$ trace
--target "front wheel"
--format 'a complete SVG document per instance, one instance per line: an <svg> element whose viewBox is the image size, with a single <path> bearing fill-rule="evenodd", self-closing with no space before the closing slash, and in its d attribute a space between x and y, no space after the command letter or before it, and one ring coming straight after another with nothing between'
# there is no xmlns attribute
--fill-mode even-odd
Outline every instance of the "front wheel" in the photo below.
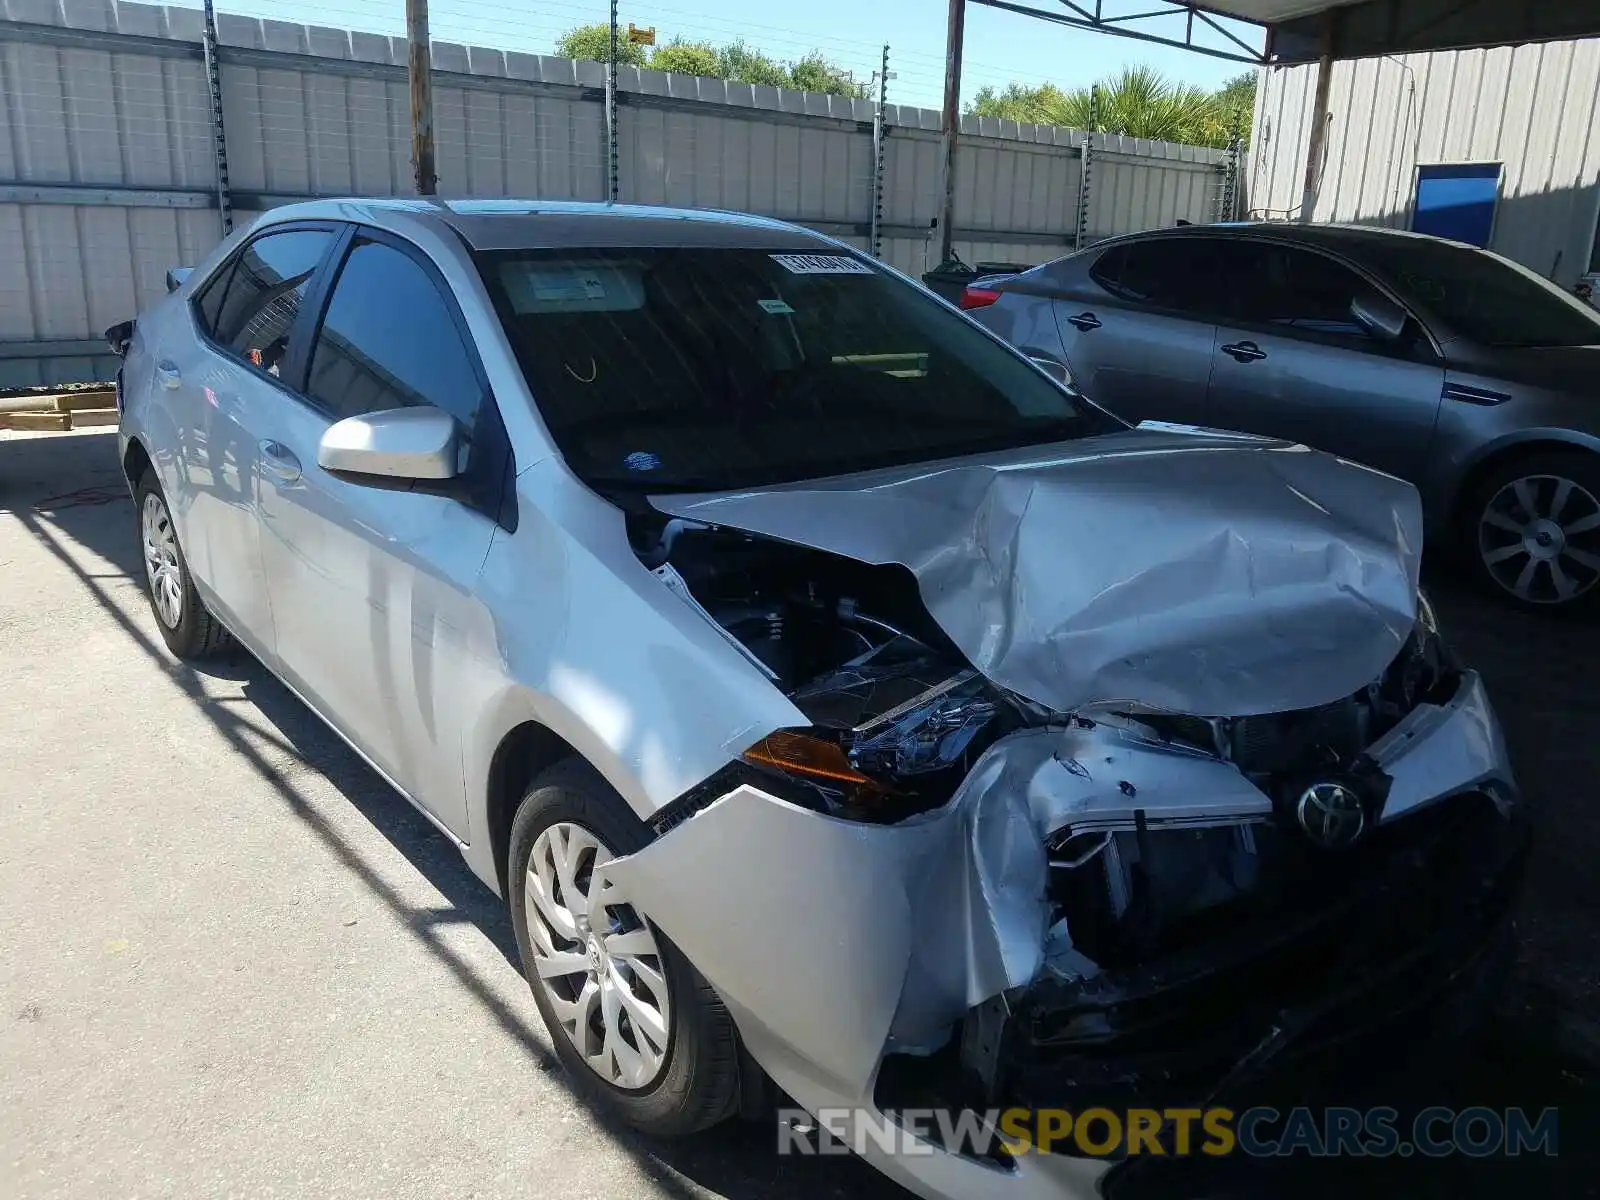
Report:
<svg viewBox="0 0 1600 1200"><path fill-rule="evenodd" d="M512 825L507 881L511 913L523 968L559 1057L579 1085L637 1129L660 1136L683 1135L706 1127L729 1115L737 1101L738 1056L733 1024L717 996L683 956L597 869L610 859L642 849L650 841L647 829L599 774L582 761L571 758L541 774L526 793Z"/></svg>
<svg viewBox="0 0 1600 1200"><path fill-rule="evenodd" d="M1478 488L1468 508L1468 543L1479 578L1491 589L1520 606L1545 610L1593 611L1600 601L1600 456L1580 452L1530 455L1501 466Z"/></svg>

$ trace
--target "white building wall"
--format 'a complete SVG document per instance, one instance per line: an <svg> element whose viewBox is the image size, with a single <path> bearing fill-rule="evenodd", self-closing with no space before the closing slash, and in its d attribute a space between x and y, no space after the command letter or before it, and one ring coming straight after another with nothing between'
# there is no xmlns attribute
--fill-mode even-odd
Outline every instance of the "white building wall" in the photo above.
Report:
<svg viewBox="0 0 1600 1200"><path fill-rule="evenodd" d="M1334 64L1329 100L1330 117L1313 219L1410 227L1417 165L1464 162L1502 162L1501 192L1491 248L1567 285L1591 269L1600 205L1600 39L1583 40L1346 61ZM1317 66L1264 69L1257 99L1254 144L1245 177L1250 215L1276 220L1299 217Z"/></svg>

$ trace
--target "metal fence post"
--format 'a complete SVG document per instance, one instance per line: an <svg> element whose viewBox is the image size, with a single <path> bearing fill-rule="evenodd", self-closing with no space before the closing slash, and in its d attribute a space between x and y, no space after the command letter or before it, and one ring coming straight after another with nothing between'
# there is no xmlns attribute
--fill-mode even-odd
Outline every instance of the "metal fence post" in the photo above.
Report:
<svg viewBox="0 0 1600 1200"><path fill-rule="evenodd" d="M878 74L879 89L873 129L874 149L874 176L869 245L869 252L875 257L882 258L882 227L883 223L886 162L886 112L889 52L890 48L887 42L883 47L880 70Z"/></svg>
<svg viewBox="0 0 1600 1200"><path fill-rule="evenodd" d="M1242 142L1242 110L1235 108L1230 125L1230 135L1222 171L1222 180L1215 219L1219 221L1231 221L1237 219Z"/></svg>
<svg viewBox="0 0 1600 1200"><path fill-rule="evenodd" d="M605 112L607 147L607 194L609 202L616 203L619 195L617 105L618 59L618 0L611 0L609 20L609 60L607 66Z"/></svg>
<svg viewBox="0 0 1600 1200"><path fill-rule="evenodd" d="M1097 122L1098 94L1098 85L1092 85L1090 91L1088 126L1080 146L1080 184L1074 244L1075 251L1083 249L1087 243L1089 212L1092 195L1091 182L1092 146L1095 126Z"/></svg>
<svg viewBox="0 0 1600 1200"><path fill-rule="evenodd" d="M223 233L226 237L233 229L232 200L217 54L217 35L213 0L204 0L202 40L204 63L209 92L210 111L214 143L214 154L216 174L216 193Z"/></svg>

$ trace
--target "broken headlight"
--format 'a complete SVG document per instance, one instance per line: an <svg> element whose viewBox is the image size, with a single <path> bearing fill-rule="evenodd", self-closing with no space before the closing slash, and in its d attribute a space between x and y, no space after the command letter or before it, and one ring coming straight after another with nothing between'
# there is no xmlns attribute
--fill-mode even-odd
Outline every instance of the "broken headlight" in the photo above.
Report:
<svg viewBox="0 0 1600 1200"><path fill-rule="evenodd" d="M935 679L922 672L879 672L860 665L844 669L796 693L795 701L816 723L809 728L777 730L746 750L741 760L804 789L830 812L872 820L893 820L942 803L953 791L978 753L992 741L1002 706L979 675L970 668Z"/></svg>

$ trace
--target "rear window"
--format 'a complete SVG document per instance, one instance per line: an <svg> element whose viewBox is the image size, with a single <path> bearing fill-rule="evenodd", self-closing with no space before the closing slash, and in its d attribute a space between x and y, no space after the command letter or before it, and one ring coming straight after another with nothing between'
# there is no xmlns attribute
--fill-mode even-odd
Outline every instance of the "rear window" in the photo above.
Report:
<svg viewBox="0 0 1600 1200"><path fill-rule="evenodd" d="M535 250L483 253L478 261L546 424L573 470L597 486L647 490L710 490L781 482L1082 436L1115 424L944 305L854 255L731 249L643 248L584 252Z"/></svg>
<svg viewBox="0 0 1600 1200"><path fill-rule="evenodd" d="M1492 253L1444 241L1421 238L1388 238L1370 260L1370 269L1388 279L1400 294L1444 319L1455 333L1489 346L1533 348L1600 344L1600 312L1528 269Z"/></svg>

